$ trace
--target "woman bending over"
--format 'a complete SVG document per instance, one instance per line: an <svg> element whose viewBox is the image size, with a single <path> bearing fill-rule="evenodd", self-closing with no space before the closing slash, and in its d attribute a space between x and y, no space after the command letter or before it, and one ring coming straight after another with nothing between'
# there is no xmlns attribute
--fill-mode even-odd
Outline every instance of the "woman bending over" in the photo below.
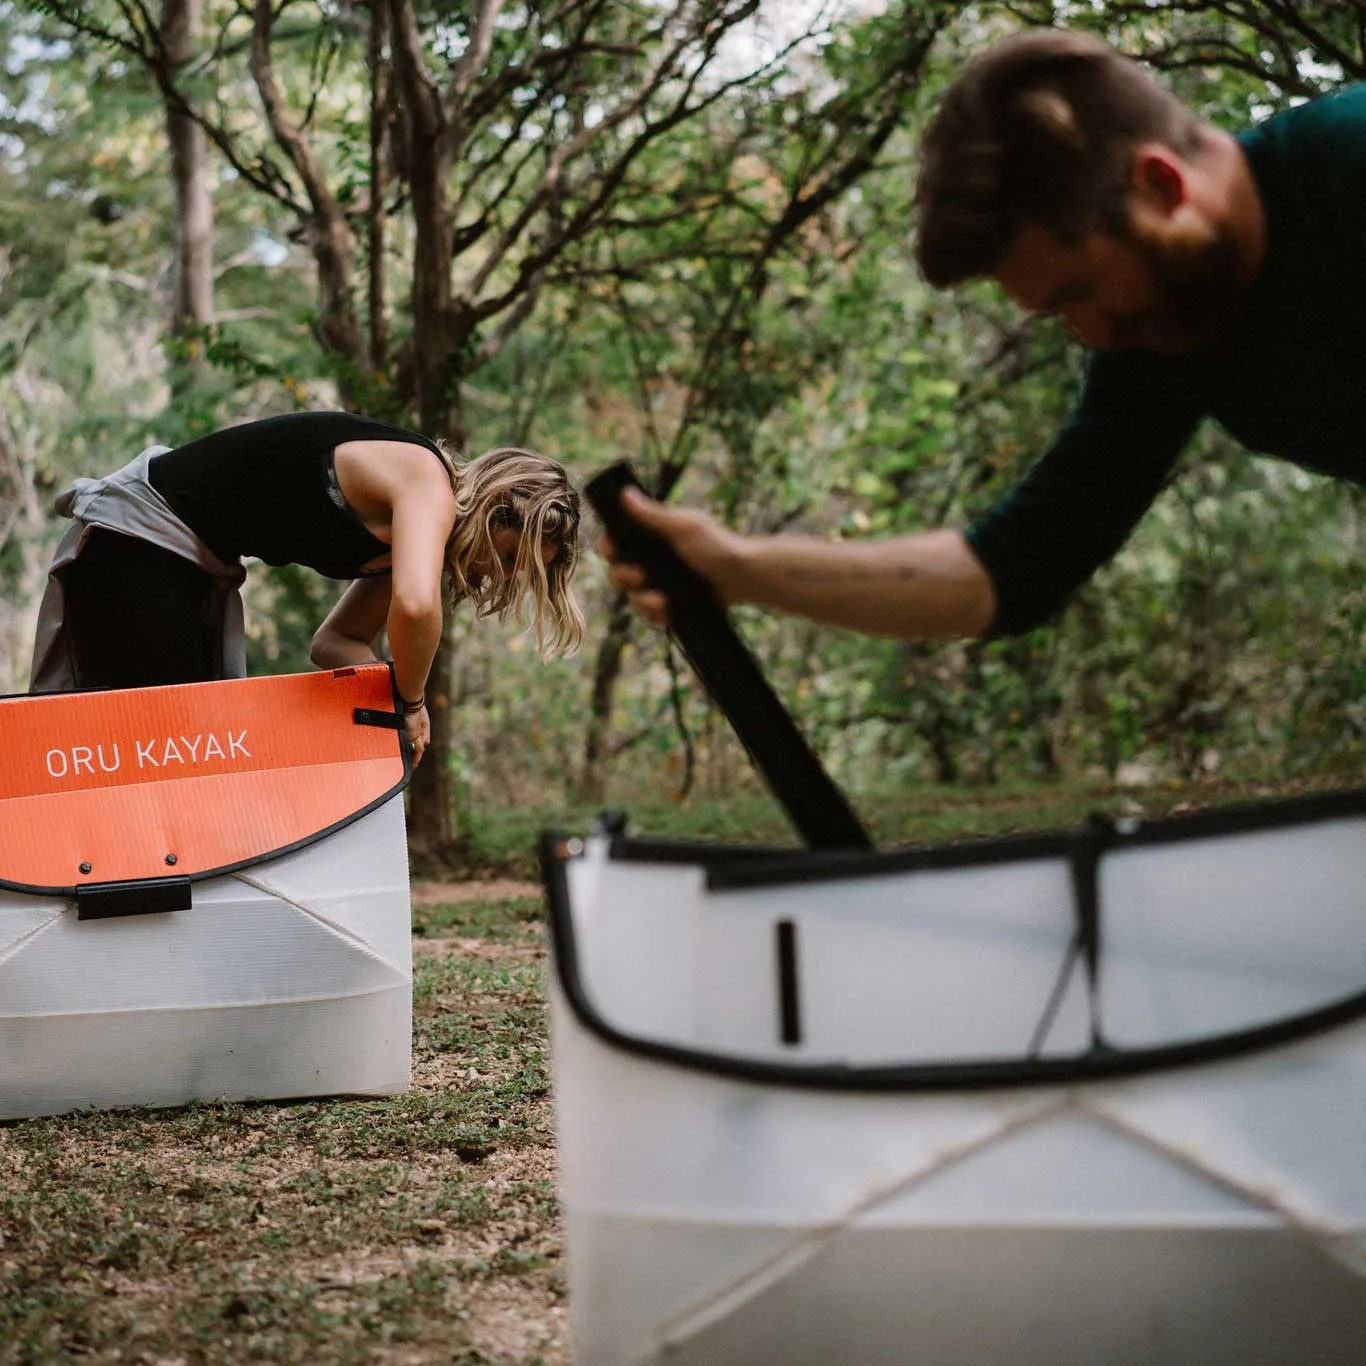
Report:
<svg viewBox="0 0 1366 1366"><path fill-rule="evenodd" d="M424 688L441 637L443 578L453 600L471 599L478 616L521 614L530 595L538 644L546 655L574 649L581 639L584 620L569 588L577 557L580 500L561 466L544 456L512 448L495 449L466 463L454 463L432 440L385 422L342 412L312 412L271 418L224 429L172 450L154 447L106 479L79 479L58 497L57 509L74 520L55 555L39 619L30 689L123 688L240 677L246 673L240 598L244 556L276 565L300 563L330 578L352 580L314 636L310 657L324 669L373 661L379 634L386 633L408 737L419 760L431 737Z"/></svg>

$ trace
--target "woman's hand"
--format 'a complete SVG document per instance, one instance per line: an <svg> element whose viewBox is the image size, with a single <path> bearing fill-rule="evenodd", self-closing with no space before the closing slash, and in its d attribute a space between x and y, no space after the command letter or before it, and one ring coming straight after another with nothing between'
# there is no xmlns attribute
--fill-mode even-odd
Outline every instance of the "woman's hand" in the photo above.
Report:
<svg viewBox="0 0 1366 1366"><path fill-rule="evenodd" d="M414 768L418 765L430 744L431 726L427 709L424 704L415 711L405 714L403 720L403 735L411 748Z"/></svg>

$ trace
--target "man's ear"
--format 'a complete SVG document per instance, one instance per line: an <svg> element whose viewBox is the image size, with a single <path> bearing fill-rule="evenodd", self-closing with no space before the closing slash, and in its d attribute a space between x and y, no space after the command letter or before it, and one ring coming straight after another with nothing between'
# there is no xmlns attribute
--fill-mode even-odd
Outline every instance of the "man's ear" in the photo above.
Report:
<svg viewBox="0 0 1366 1366"><path fill-rule="evenodd" d="M1134 150L1131 171L1131 184L1135 197L1149 208L1167 216L1173 213L1187 201L1189 194L1186 163L1173 149L1163 143L1149 142L1140 145Z"/></svg>

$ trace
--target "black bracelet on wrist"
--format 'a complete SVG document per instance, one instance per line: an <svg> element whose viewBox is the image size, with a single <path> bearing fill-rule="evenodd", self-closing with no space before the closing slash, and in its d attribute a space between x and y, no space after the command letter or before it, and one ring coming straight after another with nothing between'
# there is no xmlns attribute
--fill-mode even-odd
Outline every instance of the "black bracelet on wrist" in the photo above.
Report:
<svg viewBox="0 0 1366 1366"><path fill-rule="evenodd" d="M417 700L412 701L399 697L399 701L401 709L403 715L412 715L422 710L425 706L425 692Z"/></svg>

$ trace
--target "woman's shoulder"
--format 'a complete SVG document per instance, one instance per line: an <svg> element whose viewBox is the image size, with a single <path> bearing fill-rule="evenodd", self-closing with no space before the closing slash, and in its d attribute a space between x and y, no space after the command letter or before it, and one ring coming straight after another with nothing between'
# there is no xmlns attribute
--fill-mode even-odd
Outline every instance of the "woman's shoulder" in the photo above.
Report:
<svg viewBox="0 0 1366 1366"><path fill-rule="evenodd" d="M349 497L379 500L394 508L399 502L429 504L433 512L443 516L454 503L451 469L446 457L435 443L388 423L357 429L334 445L336 470Z"/></svg>

